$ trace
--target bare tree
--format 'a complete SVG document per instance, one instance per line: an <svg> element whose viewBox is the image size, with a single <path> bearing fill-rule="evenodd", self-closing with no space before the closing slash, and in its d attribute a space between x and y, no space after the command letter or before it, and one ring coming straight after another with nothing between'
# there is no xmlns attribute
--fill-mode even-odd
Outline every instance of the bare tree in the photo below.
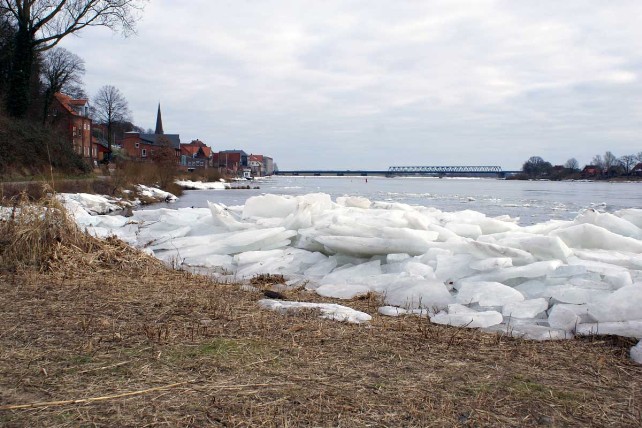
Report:
<svg viewBox="0 0 642 428"><path fill-rule="evenodd" d="M15 30L8 19L8 14L0 9L0 97L1 99L7 90L11 67L11 55L13 48L13 39L15 34Z"/></svg>
<svg viewBox="0 0 642 428"><path fill-rule="evenodd" d="M642 151L637 153L636 158L638 162L642 162Z"/></svg>
<svg viewBox="0 0 642 428"><path fill-rule="evenodd" d="M156 169L156 175L160 188L167 190L174 181L178 171L178 159L176 151L171 142L165 135L159 136L157 141L158 145L153 151L152 156Z"/></svg>
<svg viewBox="0 0 642 428"><path fill-rule="evenodd" d="M618 165L618 158L610 151L606 151L603 159L604 161L604 166L607 171L611 168Z"/></svg>
<svg viewBox="0 0 642 428"><path fill-rule="evenodd" d="M574 158L569 158L564 165L565 168L570 170L575 171L579 170L579 165L578 161Z"/></svg>
<svg viewBox="0 0 642 428"><path fill-rule="evenodd" d="M601 174L605 169L605 164L603 159L601 155L595 155L590 164L598 168Z"/></svg>
<svg viewBox="0 0 642 428"><path fill-rule="evenodd" d="M0 15L6 16L9 22L16 30L14 37L7 106L10 114L17 117L24 116L29 105L29 89L35 56L39 52L53 48L66 36L80 31L87 27L102 26L115 30L121 29L125 35L133 32L135 24L146 0L0 0Z"/></svg>
<svg viewBox="0 0 642 428"><path fill-rule="evenodd" d="M533 178L538 178L546 175L551 173L552 167L551 163L543 160L540 156L532 156L524 163L522 169L524 173Z"/></svg>
<svg viewBox="0 0 642 428"><path fill-rule="evenodd" d="M41 71L41 77L44 87L44 100L43 123L46 121L47 115L55 93L60 92L75 96L85 92L81 89L83 84L82 77L85 72L85 65L84 60L77 55L63 48L57 47L45 53Z"/></svg>
<svg viewBox="0 0 642 428"><path fill-rule="evenodd" d="M115 124L131 120L127 101L120 91L115 87L111 85L105 85L99 89L93 101L94 107L94 112L95 120L107 126L107 132L108 148L110 152L113 141L113 133Z"/></svg>
<svg viewBox="0 0 642 428"><path fill-rule="evenodd" d="M620 163L624 169L625 173L628 175L635 166L636 165L637 157L636 155L625 155L620 158Z"/></svg>

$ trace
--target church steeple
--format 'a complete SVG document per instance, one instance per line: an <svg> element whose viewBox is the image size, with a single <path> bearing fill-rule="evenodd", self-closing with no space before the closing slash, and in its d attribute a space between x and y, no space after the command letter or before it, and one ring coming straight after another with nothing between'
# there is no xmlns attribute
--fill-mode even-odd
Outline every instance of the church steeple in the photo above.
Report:
<svg viewBox="0 0 642 428"><path fill-rule="evenodd" d="M158 107L157 118L156 123L155 134L162 134L164 133L163 130L161 114L160 102L159 101Z"/></svg>

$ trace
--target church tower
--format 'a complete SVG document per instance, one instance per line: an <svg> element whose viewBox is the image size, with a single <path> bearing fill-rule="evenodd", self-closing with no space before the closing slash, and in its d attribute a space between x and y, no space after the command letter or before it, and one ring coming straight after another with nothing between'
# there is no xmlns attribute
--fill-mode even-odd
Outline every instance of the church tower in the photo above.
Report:
<svg viewBox="0 0 642 428"><path fill-rule="evenodd" d="M161 113L160 102L158 105L157 119L156 122L155 134L164 134L163 130Z"/></svg>

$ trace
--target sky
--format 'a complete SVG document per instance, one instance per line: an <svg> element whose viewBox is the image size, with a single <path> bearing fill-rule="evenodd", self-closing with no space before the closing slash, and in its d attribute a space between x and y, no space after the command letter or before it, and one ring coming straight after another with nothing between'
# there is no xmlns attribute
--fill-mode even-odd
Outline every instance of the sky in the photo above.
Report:
<svg viewBox="0 0 642 428"><path fill-rule="evenodd" d="M498 165L507 170L519 169L530 156L540 156L555 165L574 157L583 165L608 150L619 156L642 152L642 2L638 0L531 1L527 0L363 0L150 0L141 15L136 34L126 37L104 28L90 28L64 39L61 45L86 60L85 85L91 99L102 85L115 85L128 101L135 125L154 129L157 106L160 101L165 133L179 133L183 144L198 138L216 150L239 149L273 157L280 169L386 169L390 166Z"/></svg>

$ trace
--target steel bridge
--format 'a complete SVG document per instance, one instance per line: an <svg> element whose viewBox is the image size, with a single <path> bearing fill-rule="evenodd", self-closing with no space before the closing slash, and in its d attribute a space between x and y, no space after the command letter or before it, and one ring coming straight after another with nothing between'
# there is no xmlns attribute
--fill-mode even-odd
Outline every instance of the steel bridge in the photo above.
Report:
<svg viewBox="0 0 642 428"><path fill-rule="evenodd" d="M505 171L499 166L392 166L385 170L287 170L275 171L275 175L304 176L373 176L377 175L390 177L399 176L495 176L503 178L508 174L518 173L520 171Z"/></svg>
<svg viewBox="0 0 642 428"><path fill-rule="evenodd" d="M501 166L390 166L388 172L392 174L397 174L401 173L406 174L484 174L500 174L503 172Z"/></svg>

